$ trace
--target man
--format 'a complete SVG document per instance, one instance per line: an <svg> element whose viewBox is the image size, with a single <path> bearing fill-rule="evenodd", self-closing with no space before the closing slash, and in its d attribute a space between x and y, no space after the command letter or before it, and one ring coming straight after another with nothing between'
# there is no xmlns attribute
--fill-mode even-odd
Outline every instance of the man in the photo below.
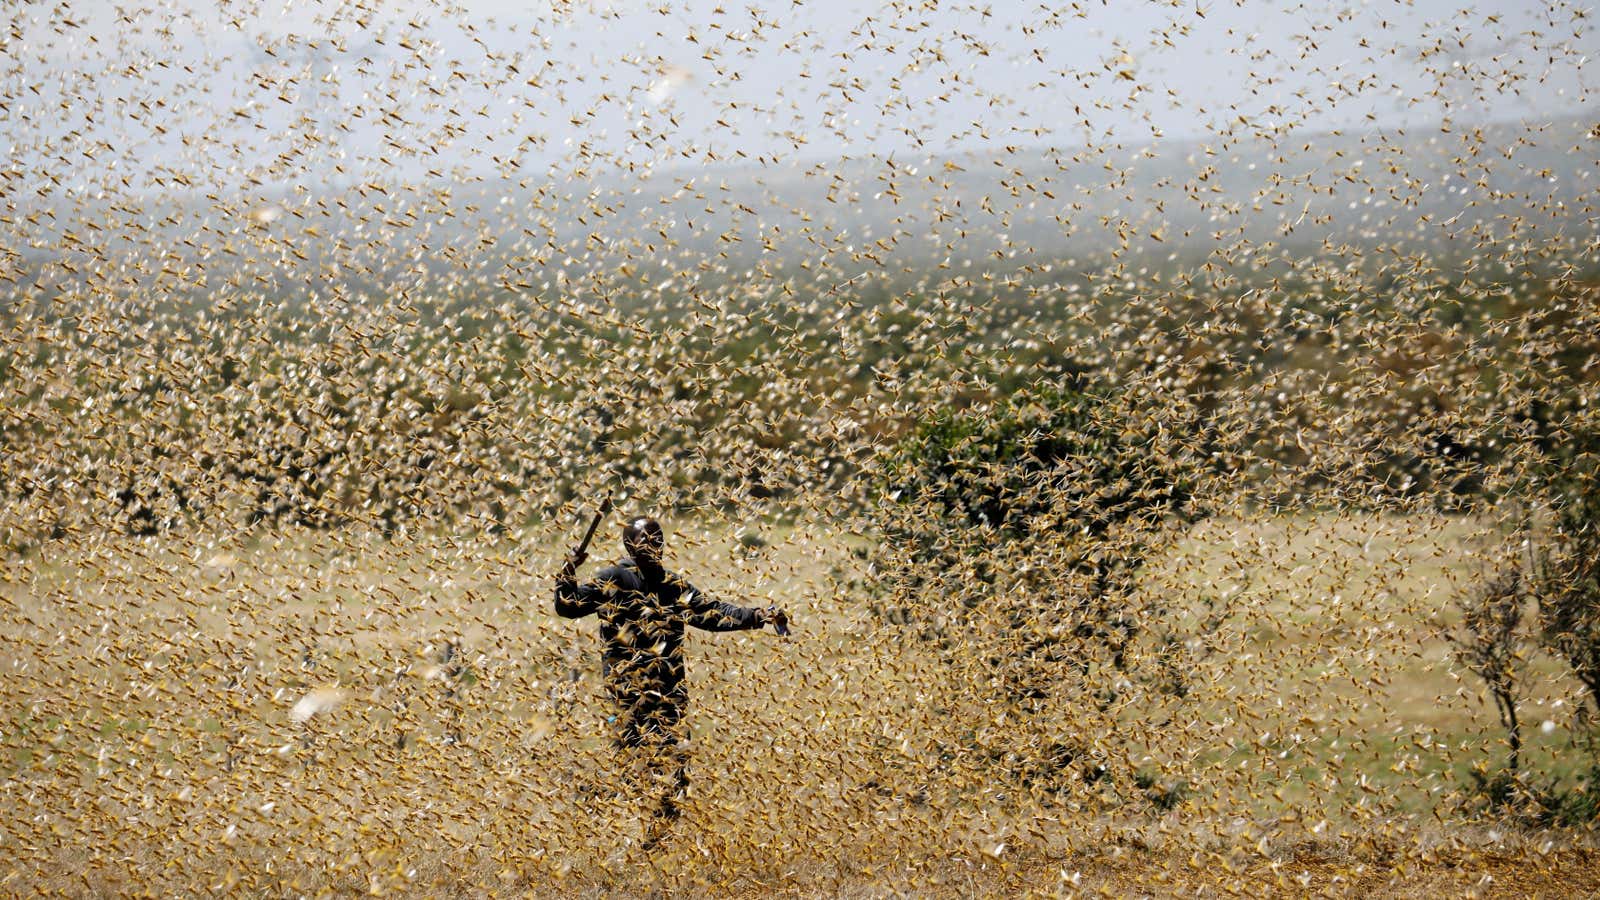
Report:
<svg viewBox="0 0 1600 900"><path fill-rule="evenodd" d="M786 634L787 616L780 610L741 607L713 600L661 565L665 533L653 518L641 517L628 522L622 533L626 557L600 571L592 582L580 585L574 576L588 555L581 550L568 557L556 580L555 609L562 617L577 618L598 613L603 647L603 665L606 688L616 706L615 740L620 749L642 751L649 777L669 776L655 814L658 824L678 817L678 803L687 788L686 758L680 745L686 736L681 724L687 699L682 645L687 624L709 631L756 629L770 623ZM659 838L659 827L647 829L647 844Z"/></svg>

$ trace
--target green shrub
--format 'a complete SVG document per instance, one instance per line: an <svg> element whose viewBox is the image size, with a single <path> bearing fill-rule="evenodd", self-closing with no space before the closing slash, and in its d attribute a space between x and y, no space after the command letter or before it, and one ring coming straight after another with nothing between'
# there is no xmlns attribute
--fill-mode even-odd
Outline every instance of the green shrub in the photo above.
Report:
<svg viewBox="0 0 1600 900"><path fill-rule="evenodd" d="M887 556L876 561L870 590L878 613L916 638L940 647L953 691L1016 707L1020 725L1009 734L1018 746L985 748L996 759L1021 753L1036 761L1051 760L1057 785L1076 779L1090 785L1108 773L1082 762L1107 758L1106 735L1084 735L1081 717L1101 715L1133 694L1180 698L1185 679L1185 623L1219 621L1217 616L1184 607L1200 599L1135 597L1135 576L1152 552L1201 515L1209 492L1208 431L1182 398L1162 393L1071 383L1038 383L994 404L934 412L878 461L874 514ZM1030 783L1051 781L1048 773L1035 773Z"/></svg>
<svg viewBox="0 0 1600 900"><path fill-rule="evenodd" d="M1600 766L1593 766L1571 780L1551 780L1537 782L1504 770L1491 771L1485 766L1468 771L1470 795L1483 809L1496 814L1507 815L1537 827L1588 827L1600 820Z"/></svg>
<svg viewBox="0 0 1600 900"><path fill-rule="evenodd" d="M1014 539L1025 539L1044 528L1066 528L1094 537L1103 537L1126 523L1152 525L1184 512L1194 493L1199 469L1193 457L1194 443L1161 419L1169 410L1137 407L1128 396L1102 388L1039 384L993 406L933 414L891 452L884 470L890 506L936 512L939 526L995 529Z"/></svg>
<svg viewBox="0 0 1600 900"><path fill-rule="evenodd" d="M1537 469L1537 489L1553 515L1553 524L1535 561L1533 587L1539 606L1540 637L1547 650L1564 661L1583 685L1595 712L1600 714L1600 422L1592 403L1580 398L1560 428L1539 436L1542 452Z"/></svg>

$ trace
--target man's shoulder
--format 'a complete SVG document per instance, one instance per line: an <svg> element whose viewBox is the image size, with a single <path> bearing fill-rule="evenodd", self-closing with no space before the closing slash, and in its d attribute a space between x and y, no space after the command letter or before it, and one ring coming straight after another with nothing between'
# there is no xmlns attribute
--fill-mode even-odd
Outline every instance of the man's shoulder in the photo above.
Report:
<svg viewBox="0 0 1600 900"><path fill-rule="evenodd" d="M685 577L678 573L670 571L666 571L663 577L662 583L675 589L681 594L686 596L696 590L692 584Z"/></svg>
<svg viewBox="0 0 1600 900"><path fill-rule="evenodd" d="M642 580L637 567L631 559L624 558L604 567L597 571L594 581L601 583L613 583L626 588L636 588Z"/></svg>
<svg viewBox="0 0 1600 900"><path fill-rule="evenodd" d="M598 570L594 578L595 583L602 585L610 584L627 591L643 591L647 584L646 578L632 558L624 557L615 562ZM662 588L674 588L680 593L686 593L694 589L689 581L674 571L664 571L660 582L653 589L658 591Z"/></svg>

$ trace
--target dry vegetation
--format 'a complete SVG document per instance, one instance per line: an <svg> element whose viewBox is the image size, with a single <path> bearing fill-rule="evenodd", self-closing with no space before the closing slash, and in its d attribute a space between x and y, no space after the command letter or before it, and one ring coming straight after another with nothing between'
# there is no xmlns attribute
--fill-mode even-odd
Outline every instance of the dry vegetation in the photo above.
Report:
<svg viewBox="0 0 1600 900"><path fill-rule="evenodd" d="M18 624L8 644L7 804L21 814L7 825L6 885L27 890L302 893L405 889L419 893L669 891L836 893L1151 890L1239 881L1293 892L1359 885L1402 893L1432 885L1515 891L1597 877L1585 836L1475 821L1460 772L1501 755L1480 686L1454 662L1436 627L1490 533L1462 518L1322 516L1200 525L1141 583L1139 603L1220 591L1230 608L1187 698L1158 706L1131 696L1117 710L1058 710L1050 728L1092 735L1102 752L1191 787L1168 809L1132 782L1111 780L1046 792L983 760L994 730L1035 727L997 714L925 644L867 614L848 588L863 563L827 524L770 529L757 549L718 527L677 521L678 563L735 600L787 603L800 626L790 640L757 633L691 640L694 798L668 846L646 861L631 799L606 792L614 761L605 741L593 629L552 615L547 574L562 544L559 528L509 539L425 534L400 551L378 536L293 531L191 541L125 537L68 545L11 570L3 599ZM1551 676L1524 710L1530 722L1565 721L1572 688ZM1557 766L1572 753L1567 727L1531 734L1530 766Z"/></svg>

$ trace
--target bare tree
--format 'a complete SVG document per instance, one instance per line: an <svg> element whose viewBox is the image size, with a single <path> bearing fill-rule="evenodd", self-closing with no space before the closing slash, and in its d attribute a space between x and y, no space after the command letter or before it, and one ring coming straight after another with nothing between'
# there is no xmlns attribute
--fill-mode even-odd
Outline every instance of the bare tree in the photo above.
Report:
<svg viewBox="0 0 1600 900"><path fill-rule="evenodd" d="M1523 623L1527 598L1522 567L1514 563L1499 571L1457 603L1462 615L1460 622L1447 633L1457 659L1483 680L1493 699L1502 724L1507 729L1509 749L1508 770L1515 777L1520 771L1521 729L1518 713L1520 682L1525 660Z"/></svg>

